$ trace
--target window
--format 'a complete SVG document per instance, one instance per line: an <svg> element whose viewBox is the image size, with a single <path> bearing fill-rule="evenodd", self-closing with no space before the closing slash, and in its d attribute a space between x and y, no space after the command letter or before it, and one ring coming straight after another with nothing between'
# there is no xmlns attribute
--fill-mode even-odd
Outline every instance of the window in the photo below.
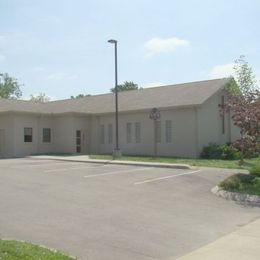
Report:
<svg viewBox="0 0 260 260"><path fill-rule="evenodd" d="M49 128L43 128L43 143L50 143L51 141L51 129Z"/></svg>
<svg viewBox="0 0 260 260"><path fill-rule="evenodd" d="M136 122L135 125L135 139L136 143L141 143L141 126L140 122Z"/></svg>
<svg viewBox="0 0 260 260"><path fill-rule="evenodd" d="M108 124L108 143L111 144L113 143L113 128L112 124Z"/></svg>
<svg viewBox="0 0 260 260"><path fill-rule="evenodd" d="M33 138L32 137L33 133L33 129L28 127L27 127L25 128L24 129L24 142L32 142Z"/></svg>
<svg viewBox="0 0 260 260"><path fill-rule="evenodd" d="M171 143L172 141L172 121L170 120L166 120L165 125L165 139L166 143Z"/></svg>
<svg viewBox="0 0 260 260"><path fill-rule="evenodd" d="M132 124L131 123L127 123L126 125L127 135L127 143L131 143L132 141Z"/></svg>
<svg viewBox="0 0 260 260"><path fill-rule="evenodd" d="M157 143L161 143L161 122L159 121L155 121L156 133L156 141Z"/></svg>
<svg viewBox="0 0 260 260"><path fill-rule="evenodd" d="M100 143L103 144L105 143L105 126L104 125L100 125Z"/></svg>

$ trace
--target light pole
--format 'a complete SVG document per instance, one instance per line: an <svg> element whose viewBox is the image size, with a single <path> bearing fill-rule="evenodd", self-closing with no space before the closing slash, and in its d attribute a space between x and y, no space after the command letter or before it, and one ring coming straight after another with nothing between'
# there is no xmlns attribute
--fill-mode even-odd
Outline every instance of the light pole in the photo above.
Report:
<svg viewBox="0 0 260 260"><path fill-rule="evenodd" d="M108 43L114 44L115 48L115 114L116 136L116 147L113 151L113 159L115 159L121 156L121 152L119 147L118 134L118 79L117 62L117 40L111 39L107 41L110 42Z"/></svg>

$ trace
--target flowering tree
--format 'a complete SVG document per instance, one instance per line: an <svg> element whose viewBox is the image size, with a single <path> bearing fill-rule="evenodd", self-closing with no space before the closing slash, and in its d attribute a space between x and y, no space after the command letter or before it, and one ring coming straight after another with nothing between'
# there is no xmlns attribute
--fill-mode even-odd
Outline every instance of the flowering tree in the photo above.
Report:
<svg viewBox="0 0 260 260"><path fill-rule="evenodd" d="M243 56L239 56L241 57L237 60L236 59L234 68L236 75L236 82L232 77L231 79L228 86L227 85L228 97L227 101L222 111L231 111L232 118L235 125L240 128L241 138L235 141L232 145L241 151L241 162L243 162L243 158L251 155L260 152L260 143L259 145L260 137L260 93L259 88L256 81L251 68L245 60Z"/></svg>

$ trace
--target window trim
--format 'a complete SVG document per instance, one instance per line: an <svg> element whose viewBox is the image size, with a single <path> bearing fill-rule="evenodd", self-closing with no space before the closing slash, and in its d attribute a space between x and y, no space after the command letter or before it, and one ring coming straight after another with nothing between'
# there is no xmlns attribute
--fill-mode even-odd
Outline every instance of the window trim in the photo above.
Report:
<svg viewBox="0 0 260 260"><path fill-rule="evenodd" d="M126 125L126 142L127 144L132 143L132 124L131 122L127 122Z"/></svg>
<svg viewBox="0 0 260 260"><path fill-rule="evenodd" d="M33 143L33 128L31 127L24 127L24 136L23 134L24 138L24 143ZM31 135L26 134L26 130L31 130ZM26 140L26 137L31 137L31 139L30 140Z"/></svg>
<svg viewBox="0 0 260 260"><path fill-rule="evenodd" d="M108 125L108 144L113 144L113 124L111 123L109 124Z"/></svg>
<svg viewBox="0 0 260 260"><path fill-rule="evenodd" d="M50 144L52 140L51 136L52 136L51 132L51 128L48 128L46 127L42 129L42 143L46 144ZM49 138L49 140L47 140L43 139L47 136L44 135L44 130L49 130L49 136L47 135Z"/></svg>
<svg viewBox="0 0 260 260"><path fill-rule="evenodd" d="M105 144L105 125L103 124L101 124L99 128L100 133L99 134L100 138L99 136L100 144L103 145Z"/></svg>

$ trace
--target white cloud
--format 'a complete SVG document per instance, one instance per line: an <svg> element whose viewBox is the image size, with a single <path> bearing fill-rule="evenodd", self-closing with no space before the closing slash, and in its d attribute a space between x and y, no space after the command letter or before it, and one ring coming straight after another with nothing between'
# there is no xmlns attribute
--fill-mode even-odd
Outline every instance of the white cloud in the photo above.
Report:
<svg viewBox="0 0 260 260"><path fill-rule="evenodd" d="M144 45L145 47L148 51L148 55L150 56L157 53L167 53L176 51L177 48L182 47L186 47L190 45L189 41L175 37L171 37L173 38L153 38L145 43Z"/></svg>
<svg viewBox="0 0 260 260"><path fill-rule="evenodd" d="M53 80L57 81L66 80L72 80L78 78L78 76L74 74L70 75L67 74L62 72L58 72L50 74L47 76L47 80Z"/></svg>
<svg viewBox="0 0 260 260"><path fill-rule="evenodd" d="M3 63L6 59L6 57L4 55L0 54L0 63Z"/></svg>
<svg viewBox="0 0 260 260"><path fill-rule="evenodd" d="M140 87L145 88L158 87L159 86L166 85L164 83L160 82L150 82L152 83L148 83Z"/></svg>
<svg viewBox="0 0 260 260"><path fill-rule="evenodd" d="M227 63L229 64L218 65L214 66L209 72L209 77L212 78L222 78L232 76L234 76L234 71L233 66L234 68L234 63Z"/></svg>

